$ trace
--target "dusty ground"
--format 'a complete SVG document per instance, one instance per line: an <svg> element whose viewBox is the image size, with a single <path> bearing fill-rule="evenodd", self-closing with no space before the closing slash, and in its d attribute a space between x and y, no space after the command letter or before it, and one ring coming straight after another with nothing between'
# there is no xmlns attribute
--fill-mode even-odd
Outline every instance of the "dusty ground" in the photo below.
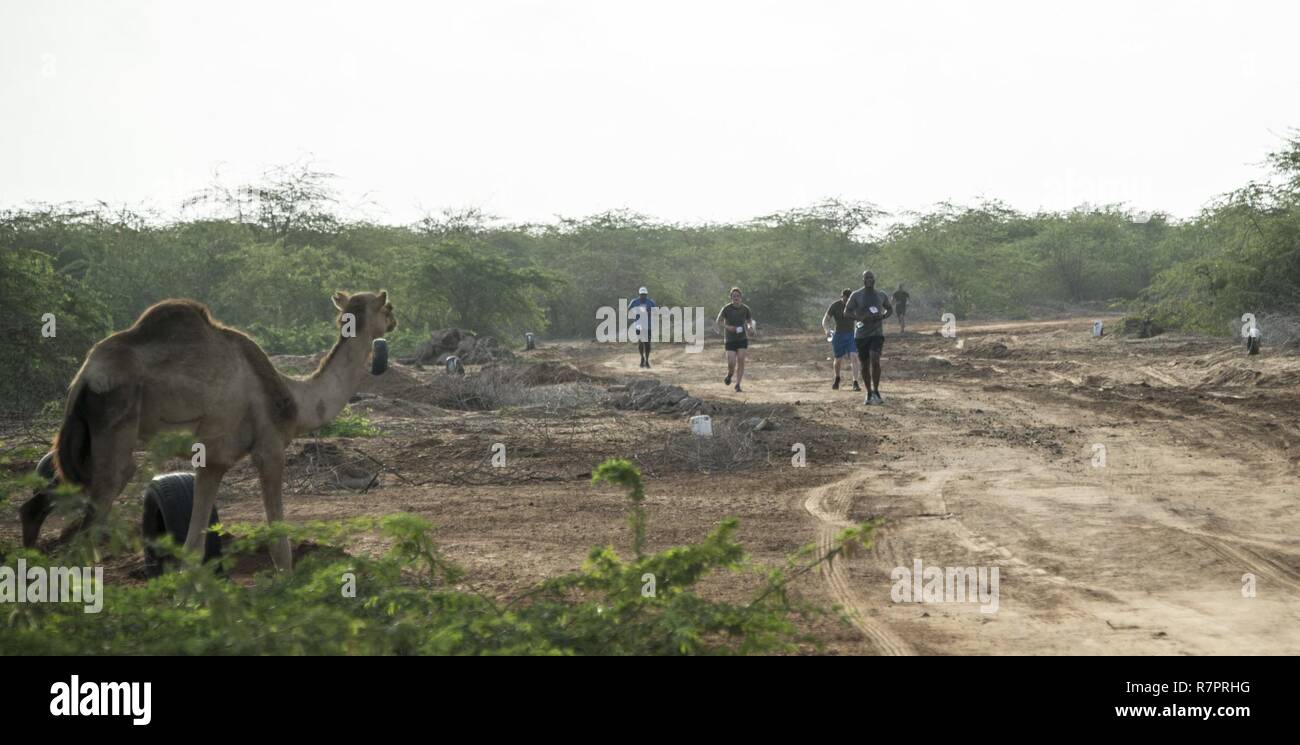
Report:
<svg viewBox="0 0 1300 745"><path fill-rule="evenodd" d="M538 389L507 410L464 411L431 393L441 373L396 366L353 403L382 430L379 437L294 442L285 509L294 521L409 510L435 522L444 551L464 566L477 589L509 597L546 576L578 566L591 546L610 543L626 553L625 499L616 489L590 485L590 470L607 456L632 457L646 472L651 549L697 540L728 515L741 519L740 539L758 562L777 562L807 543L828 541L841 527L876 516L886 519L873 550L799 582L805 598L843 607L850 622L819 620L807 629L823 638L828 652L860 654L1300 654L1300 489L1300 358L1268 351L1252 359L1230 341L1171 335L1146 340L1090 337L1091 318L962 326L959 341L940 337L932 324L900 338L891 325L884 352L884 406L863 407L860 393L830 390L829 346L816 333L759 337L753 342L743 395L723 386L724 356L715 337L701 355L657 344L652 371L639 370L634 348L580 342L547 344L528 357L572 364L592 380ZM755 433L739 467L693 457L684 414L617 410L609 388L648 375L711 403L720 426L754 415L769 417L777 429ZM997 613L981 613L978 602L898 603L891 600L891 570L924 566L998 568L1000 581ZM218 506L226 522L262 519L253 471L245 464L229 475ZM755 584L748 576L712 580L709 592L739 599ZM13 507L0 516L0 531L17 533ZM807 467L791 465L792 444L806 447ZM505 445L506 467L491 467L494 442ZM121 509L138 510L137 488L117 502ZM1243 574L1254 576L1255 597L1243 597ZM129 578L136 559L121 559L117 574Z"/></svg>

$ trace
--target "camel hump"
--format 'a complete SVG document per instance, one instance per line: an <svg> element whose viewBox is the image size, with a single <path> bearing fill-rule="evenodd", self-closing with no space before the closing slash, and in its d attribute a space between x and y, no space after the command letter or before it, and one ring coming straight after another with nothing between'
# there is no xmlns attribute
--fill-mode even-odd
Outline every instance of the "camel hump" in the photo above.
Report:
<svg viewBox="0 0 1300 745"><path fill-rule="evenodd" d="M214 321L208 308L197 301L186 299L168 299L155 304L144 311L133 326L126 331L137 341L145 343L169 339L181 334L192 334L197 331L209 328L221 328L220 324Z"/></svg>

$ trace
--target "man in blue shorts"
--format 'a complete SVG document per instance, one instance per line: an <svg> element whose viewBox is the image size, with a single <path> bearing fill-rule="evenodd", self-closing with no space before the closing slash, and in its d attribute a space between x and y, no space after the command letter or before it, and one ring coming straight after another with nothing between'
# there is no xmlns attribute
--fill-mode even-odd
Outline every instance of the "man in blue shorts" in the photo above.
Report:
<svg viewBox="0 0 1300 745"><path fill-rule="evenodd" d="M851 290L843 289L841 298L830 305L822 320L822 328L831 338L834 361L834 379L831 388L838 391L840 385L842 361L845 357L849 358L851 366L853 391L861 391L858 381L859 375L859 361L854 340L854 321L844 315L844 307L851 294ZM829 327L832 320L834 324L833 332Z"/></svg>

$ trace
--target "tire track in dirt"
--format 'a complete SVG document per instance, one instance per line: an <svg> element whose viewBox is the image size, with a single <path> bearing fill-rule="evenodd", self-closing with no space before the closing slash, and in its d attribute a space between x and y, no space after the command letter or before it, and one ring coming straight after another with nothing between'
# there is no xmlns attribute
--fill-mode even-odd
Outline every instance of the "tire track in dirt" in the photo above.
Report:
<svg viewBox="0 0 1300 745"><path fill-rule="evenodd" d="M1195 531L1185 531L1197 538L1200 542L1225 559L1240 564L1260 578L1276 583L1300 594L1300 573L1289 568L1255 550L1225 538Z"/></svg>
<svg viewBox="0 0 1300 745"><path fill-rule="evenodd" d="M886 625L871 617L868 604L853 587L843 567L843 561L832 561L822 573L827 580L831 596L844 610L851 623L882 656L909 656L917 654L909 643ZM837 534L842 530L853 525L847 518L852 498L852 488L861 482L859 476L852 476L810 490L804 504L804 509L818 521L818 551L823 555L832 550Z"/></svg>

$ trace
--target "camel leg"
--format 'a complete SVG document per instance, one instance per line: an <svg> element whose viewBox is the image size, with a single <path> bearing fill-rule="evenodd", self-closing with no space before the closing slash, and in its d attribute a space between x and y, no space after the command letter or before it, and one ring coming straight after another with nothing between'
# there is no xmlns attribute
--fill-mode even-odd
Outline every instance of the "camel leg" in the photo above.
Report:
<svg viewBox="0 0 1300 745"><path fill-rule="evenodd" d="M139 434L139 400L135 395L115 392L106 396L105 411L119 414L103 426L93 427L91 431L92 452L91 459L92 473L85 518L79 529L89 529L97 523L106 521L112 505L136 472L134 450Z"/></svg>
<svg viewBox="0 0 1300 745"><path fill-rule="evenodd" d="M186 552L202 557L211 513L215 504L219 487L228 467L210 463L206 466L196 469L195 492L191 517L185 545Z"/></svg>
<svg viewBox="0 0 1300 745"><path fill-rule="evenodd" d="M43 523L52 512L54 508L53 501L47 491L42 489L20 507L20 513L22 528L22 543L24 548L34 548L37 543Z"/></svg>
<svg viewBox="0 0 1300 745"><path fill-rule="evenodd" d="M255 464L258 468L265 512L268 524L283 521L282 490L284 463L283 449L260 452L255 458ZM270 547L273 563L279 571L289 571L292 567L292 552L288 538L279 538Z"/></svg>

